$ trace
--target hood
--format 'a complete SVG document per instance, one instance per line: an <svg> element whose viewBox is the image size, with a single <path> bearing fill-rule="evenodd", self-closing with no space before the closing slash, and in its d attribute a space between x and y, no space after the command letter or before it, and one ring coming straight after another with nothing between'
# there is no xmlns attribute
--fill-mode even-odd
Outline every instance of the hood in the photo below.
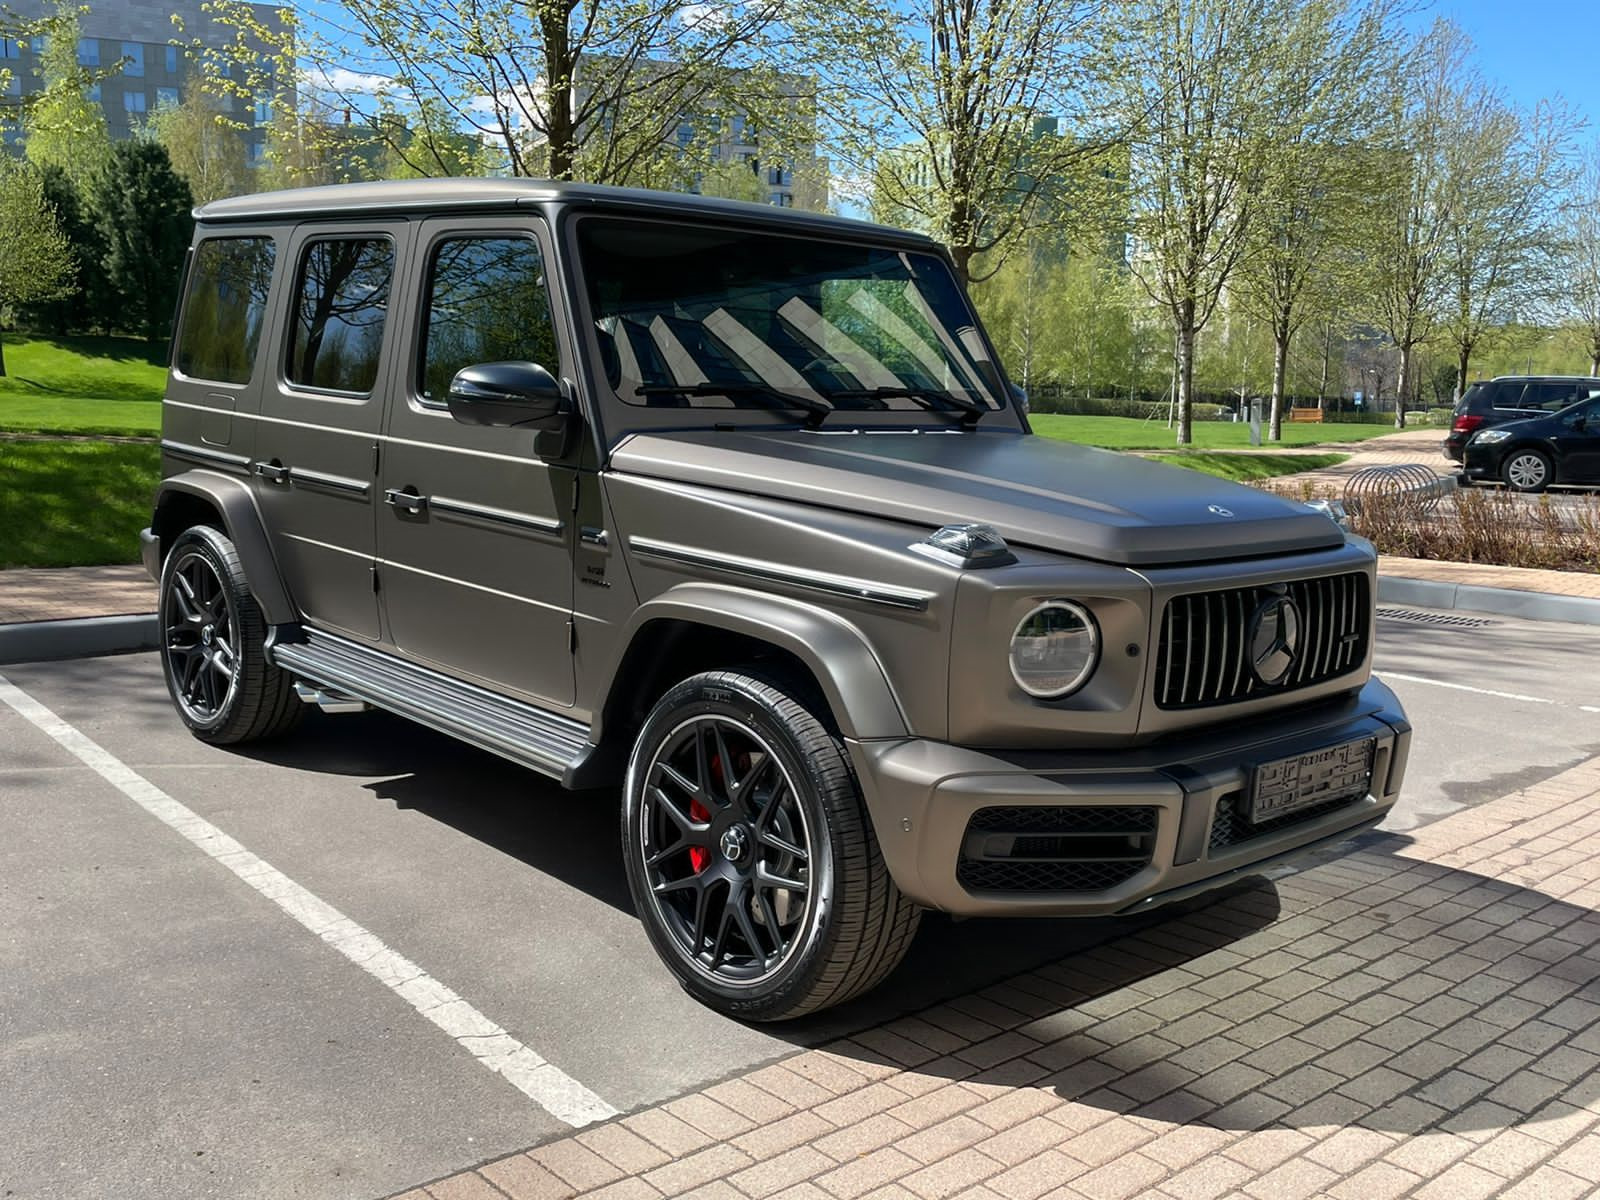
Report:
<svg viewBox="0 0 1600 1200"><path fill-rule="evenodd" d="M948 523L983 522L994 525L1009 542L1132 567L1325 549L1343 544L1344 535L1326 516L1290 500L1190 470L1165 466L1133 456L1014 433L697 430L630 435L612 451L611 468L627 473L775 497L903 521L933 529Z"/></svg>

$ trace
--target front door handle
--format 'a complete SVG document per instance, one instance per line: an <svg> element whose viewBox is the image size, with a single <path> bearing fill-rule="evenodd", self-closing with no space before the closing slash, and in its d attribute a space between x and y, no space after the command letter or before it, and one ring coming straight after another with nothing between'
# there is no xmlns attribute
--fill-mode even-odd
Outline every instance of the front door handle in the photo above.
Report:
<svg viewBox="0 0 1600 1200"><path fill-rule="evenodd" d="M385 502L393 507L413 513L420 513L426 506L428 499L409 487L404 489L385 489Z"/></svg>
<svg viewBox="0 0 1600 1200"><path fill-rule="evenodd" d="M253 469L257 475L270 482L280 484L288 483L290 476L290 469L276 460L269 462L255 461Z"/></svg>

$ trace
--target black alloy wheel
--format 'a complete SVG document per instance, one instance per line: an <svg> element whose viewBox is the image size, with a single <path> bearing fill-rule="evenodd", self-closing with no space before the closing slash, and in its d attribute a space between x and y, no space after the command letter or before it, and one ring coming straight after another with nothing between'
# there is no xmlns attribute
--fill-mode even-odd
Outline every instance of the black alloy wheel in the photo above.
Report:
<svg viewBox="0 0 1600 1200"><path fill-rule="evenodd" d="M715 979L757 983L770 977L792 954L814 893L811 884L812 841L794 783L784 765L755 731L725 715L708 715L689 719L670 732L647 767L639 829L647 879L657 911L675 939L685 961Z"/></svg>
<svg viewBox="0 0 1600 1200"><path fill-rule="evenodd" d="M841 738L825 721L827 709L809 680L762 665L695 675L672 688L655 704L637 738L629 764L622 815L624 860L634 904L657 953L691 996L724 1013L745 1020L784 1020L840 1003L875 985L904 957L921 915L890 878Z"/></svg>
<svg viewBox="0 0 1600 1200"><path fill-rule="evenodd" d="M267 624L250 592L232 542L217 529L198 525L182 533L166 556L161 575L158 619L162 635L162 660L167 687L180 717L198 738L218 745L266 739L288 731L301 720L304 707L294 693L292 679L267 660L264 647Z"/></svg>

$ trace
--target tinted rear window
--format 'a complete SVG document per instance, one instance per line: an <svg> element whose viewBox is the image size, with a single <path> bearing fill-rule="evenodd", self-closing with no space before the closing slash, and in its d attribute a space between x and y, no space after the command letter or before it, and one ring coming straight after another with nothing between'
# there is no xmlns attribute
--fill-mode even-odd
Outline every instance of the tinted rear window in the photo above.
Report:
<svg viewBox="0 0 1600 1200"><path fill-rule="evenodd" d="M1489 392L1491 386L1482 382L1470 384L1454 408L1457 415L1472 411L1475 403L1485 399Z"/></svg>
<svg viewBox="0 0 1600 1200"><path fill-rule="evenodd" d="M275 259L275 243L266 236L205 239L195 249L178 341L177 368L184 375L213 382L243 384L250 380L259 343Z"/></svg>
<svg viewBox="0 0 1600 1200"><path fill-rule="evenodd" d="M371 392L376 379L390 292L394 254L392 244L384 237L319 239L308 244L301 263L293 323L291 327L287 377L292 383L305 387L360 394Z"/></svg>

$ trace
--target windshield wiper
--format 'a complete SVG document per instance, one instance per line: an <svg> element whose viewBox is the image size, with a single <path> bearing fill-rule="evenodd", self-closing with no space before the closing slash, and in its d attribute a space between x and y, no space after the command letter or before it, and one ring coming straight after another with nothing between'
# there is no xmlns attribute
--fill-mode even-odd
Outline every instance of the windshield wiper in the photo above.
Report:
<svg viewBox="0 0 1600 1200"><path fill-rule="evenodd" d="M882 387L834 390L826 394L831 399L838 398L884 400L899 398L911 399L926 409L947 416L957 416L963 426L969 428L990 410L986 406L975 400L931 387L889 386ZM952 407L948 408L938 407L942 403Z"/></svg>
<svg viewBox="0 0 1600 1200"><path fill-rule="evenodd" d="M800 410L807 414L806 424L810 428L818 428L826 417L835 411L833 406L813 397L786 392L769 385L749 382L718 383L707 382L696 384L678 384L640 385L633 390L638 396L673 395L688 397L723 396L729 397L742 396L759 397L774 401L776 406Z"/></svg>

